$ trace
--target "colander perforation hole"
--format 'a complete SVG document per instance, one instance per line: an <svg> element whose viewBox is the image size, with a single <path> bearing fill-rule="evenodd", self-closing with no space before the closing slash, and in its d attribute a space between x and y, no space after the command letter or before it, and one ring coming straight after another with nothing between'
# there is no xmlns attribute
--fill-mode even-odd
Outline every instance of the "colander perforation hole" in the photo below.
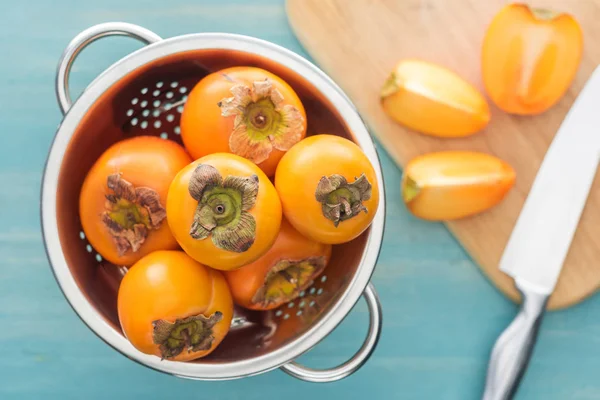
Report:
<svg viewBox="0 0 600 400"><path fill-rule="evenodd" d="M321 282L324 283L326 282L327 278L327 276L323 275L321 278Z"/></svg>
<svg viewBox="0 0 600 400"><path fill-rule="evenodd" d="M85 233L82 231L81 230L79 234L80 238L80 239L85 240Z"/></svg>
<svg viewBox="0 0 600 400"><path fill-rule="evenodd" d="M288 302L288 308L293 308L295 304L294 302L290 302L289 304Z"/></svg>
<svg viewBox="0 0 600 400"><path fill-rule="evenodd" d="M128 109L130 110L127 110L126 114L129 118L130 117L134 114L134 110L133 109Z"/></svg>
<svg viewBox="0 0 600 400"><path fill-rule="evenodd" d="M160 138L165 139L165 140L168 139L168 134L165 132L164 132L160 134Z"/></svg>
<svg viewBox="0 0 600 400"><path fill-rule="evenodd" d="M91 253L93 249L91 245L89 243L86 247L86 251L89 253Z"/></svg>
<svg viewBox="0 0 600 400"><path fill-rule="evenodd" d="M153 117L159 117L160 115L160 110L157 109L152 112Z"/></svg>
<svg viewBox="0 0 600 400"><path fill-rule="evenodd" d="M275 316L279 317L284 313L280 310L277 310L275 313Z"/></svg>
<svg viewBox="0 0 600 400"><path fill-rule="evenodd" d="M321 295L323 293L323 289L321 288L319 288L316 293L318 294L316 295Z"/></svg>
<svg viewBox="0 0 600 400"><path fill-rule="evenodd" d="M140 105L143 109L144 108L148 105L148 101L147 100L142 100L144 101L141 101Z"/></svg>
<svg viewBox="0 0 600 400"><path fill-rule="evenodd" d="M154 128L158 128L157 129L161 127L162 124L160 120L155 120L153 126L154 124Z"/></svg>
<svg viewBox="0 0 600 400"><path fill-rule="evenodd" d="M315 301L314 300L309 303L309 307L313 307L315 305Z"/></svg>
<svg viewBox="0 0 600 400"><path fill-rule="evenodd" d="M154 97L158 97L160 94L161 93L160 90L154 90L152 94L153 94Z"/></svg>
<svg viewBox="0 0 600 400"><path fill-rule="evenodd" d="M160 81L156 83L156 87L159 88L160 88L165 84L161 81Z"/></svg>
<svg viewBox="0 0 600 400"><path fill-rule="evenodd" d="M174 129L174 133L178 135L180 134L180 127L178 126L177 125Z"/></svg>
<svg viewBox="0 0 600 400"><path fill-rule="evenodd" d="M178 86L178 82L174 81L173 82L172 81L170 85L171 87L172 88L176 88Z"/></svg>
<svg viewBox="0 0 600 400"><path fill-rule="evenodd" d="M142 129L146 129L148 125L148 122L146 121L142 121L140 125L140 126Z"/></svg>
<svg viewBox="0 0 600 400"><path fill-rule="evenodd" d="M177 111L181 114L182 113L184 108L183 105L181 105L177 107Z"/></svg>
<svg viewBox="0 0 600 400"><path fill-rule="evenodd" d="M147 117L149 116L150 112L149 110L145 110L142 112L142 116Z"/></svg>
<svg viewBox="0 0 600 400"><path fill-rule="evenodd" d="M174 93L170 91L166 93L166 97L169 99L173 98L174 94Z"/></svg>
<svg viewBox="0 0 600 400"><path fill-rule="evenodd" d="M133 118L131 121L131 125L134 126L136 126L138 124L138 120L137 118Z"/></svg>
<svg viewBox="0 0 600 400"><path fill-rule="evenodd" d="M160 106L161 102L160 100L154 100L153 105L156 109L157 108Z"/></svg>
<svg viewBox="0 0 600 400"><path fill-rule="evenodd" d="M148 91L149 89L145 87L146 88L142 88L140 92L141 94L145 94L149 92Z"/></svg>
<svg viewBox="0 0 600 400"><path fill-rule="evenodd" d="M317 289L313 287L309 290L309 294L311 294L311 295L315 294L316 290Z"/></svg>
<svg viewBox="0 0 600 400"><path fill-rule="evenodd" d="M285 320L289 319L290 316L287 312L284 316L283 314L283 319Z"/></svg>
<svg viewBox="0 0 600 400"><path fill-rule="evenodd" d="M175 118L176 117L172 114L170 114L166 116L166 120L169 122L173 122Z"/></svg>
<svg viewBox="0 0 600 400"><path fill-rule="evenodd" d="M299 310L296 312L296 316L301 316L303 312L302 310Z"/></svg>
<svg viewBox="0 0 600 400"><path fill-rule="evenodd" d="M96 261L100 263L103 260L101 255L100 254L96 254L95 259L96 257Z"/></svg>
<svg viewBox="0 0 600 400"><path fill-rule="evenodd" d="M182 94L187 92L187 88L182 86L181 88L180 86L179 92L182 93Z"/></svg>
<svg viewBox="0 0 600 400"><path fill-rule="evenodd" d="M305 305L305 301L301 301L298 306L299 308L303 308Z"/></svg>
<svg viewBox="0 0 600 400"><path fill-rule="evenodd" d="M305 296L305 291L301 291L299 294L300 299L301 298Z"/></svg>
<svg viewBox="0 0 600 400"><path fill-rule="evenodd" d="M131 104L134 105L136 105L138 103L139 99L138 98L134 98L131 100Z"/></svg>

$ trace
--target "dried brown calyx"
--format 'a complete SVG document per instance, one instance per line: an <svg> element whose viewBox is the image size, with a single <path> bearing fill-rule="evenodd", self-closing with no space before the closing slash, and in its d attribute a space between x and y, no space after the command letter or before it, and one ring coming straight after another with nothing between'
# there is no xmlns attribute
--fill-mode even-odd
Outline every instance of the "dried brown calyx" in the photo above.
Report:
<svg viewBox="0 0 600 400"><path fill-rule="evenodd" d="M261 306L266 307L274 303L281 304L293 299L298 296L301 291L306 289L317 276L325 269L327 261L325 256L318 256L297 260L284 259L277 262L268 273L263 284L253 297L252 302Z"/></svg>
<svg viewBox="0 0 600 400"><path fill-rule="evenodd" d="M333 222L336 228L341 221L347 220L359 214L361 211L368 212L367 208L362 203L370 199L372 187L364 173L352 183L348 183L344 176L335 174L328 177L323 176L319 182L315 194L316 200L322 204L322 211L324 216Z"/></svg>
<svg viewBox="0 0 600 400"><path fill-rule="evenodd" d="M111 192L106 195L105 210L102 216L102 220L116 243L119 256L123 255L130 250L134 252L138 251L151 230L160 228L162 222L166 216L166 210L162 207L158 193L153 189L146 187L135 188L131 183L121 178L120 172L108 176L107 185Z"/></svg>
<svg viewBox="0 0 600 400"><path fill-rule="evenodd" d="M231 89L232 97L226 98L218 103L223 117L235 116L233 130L229 139L229 147L233 153L246 158L258 164L266 160L274 148L285 152L302 139L305 123L304 118L299 109L289 104L284 104L284 98L280 91L275 88L271 80L266 79L262 81L254 81L251 87L245 84L236 84Z"/></svg>
<svg viewBox="0 0 600 400"><path fill-rule="evenodd" d="M189 353L210 349L214 340L213 332L213 328L222 318L222 313L218 311L207 317L203 315L192 316L171 322L163 320L157 320L152 322L153 328L153 342L158 345L161 352L162 359L172 358L180 354L185 350Z"/></svg>
<svg viewBox="0 0 600 400"><path fill-rule="evenodd" d="M248 212L255 204L259 186L258 175L252 175L248 177L227 176L224 180L215 167L205 164L200 164L194 171L190 180L188 189L190 194L198 203L190 230L190 234L194 239L203 240L211 236L214 245L222 249L235 252L243 252L249 249L255 240L256 224L254 217Z"/></svg>

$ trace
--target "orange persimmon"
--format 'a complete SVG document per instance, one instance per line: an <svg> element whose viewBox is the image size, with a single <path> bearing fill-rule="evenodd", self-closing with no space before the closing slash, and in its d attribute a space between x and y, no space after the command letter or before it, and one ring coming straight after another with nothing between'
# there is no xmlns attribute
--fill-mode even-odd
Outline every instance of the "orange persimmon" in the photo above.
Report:
<svg viewBox="0 0 600 400"><path fill-rule="evenodd" d="M197 262L181 251L156 251L142 258L129 269L119 286L117 307L120 324L125 335L135 348L144 353L175 361L187 361L203 357L211 353L221 342L228 332L233 315L233 300L227 283L221 272L209 268Z"/></svg>
<svg viewBox="0 0 600 400"><path fill-rule="evenodd" d="M490 110L487 102L480 91L453 71L440 65L417 59L407 59L398 63L384 84L381 93L381 104L385 113L394 120L410 129L425 134L438 137L462 137L471 135L483 129L490 122Z"/></svg>
<svg viewBox="0 0 600 400"><path fill-rule="evenodd" d="M379 202L379 189L375 169L360 147L350 140L334 135L323 134L308 137L297 144L288 151L281 160L276 171L275 186L279 194L283 207L284 216L300 233L316 241L331 244L343 243L354 239L369 227L376 213Z"/></svg>
<svg viewBox="0 0 600 400"><path fill-rule="evenodd" d="M228 270L237 268L254 261L266 252L276 239L280 227L282 216L281 202L273 185L263 171L250 161L242 157L228 153L216 153L201 158L188 165L174 178L169 190L167 201L167 217L170 228L180 245L191 257L204 264L220 270Z"/></svg>
<svg viewBox="0 0 600 400"><path fill-rule="evenodd" d="M571 84L580 65L583 49L583 34L578 22L569 14L545 9L531 8L524 4L509 4L502 8L495 16L488 27L483 41L482 58L482 75L486 90L494 103L505 112L523 115L530 115L542 113L559 101Z"/></svg>
<svg viewBox="0 0 600 400"><path fill-rule="evenodd" d="M232 271L228 271L224 273L230 288L235 303L246 308L257 310L270 310L294 299L311 284L311 282L323 272L329 261L331 254L331 245L321 244L302 235L296 230L284 218L276 240L268 252L254 262Z"/></svg>
<svg viewBox="0 0 600 400"><path fill-rule="evenodd" d="M409 161L404 170L401 184L403 200L411 213L420 218L430 220L452 220L476 214L488 209L499 203L513 186L515 181L515 170L504 161L494 156L484 153L469 151L440 151L416 157Z"/></svg>
<svg viewBox="0 0 600 400"><path fill-rule="evenodd" d="M178 245L165 220L166 214L165 208L168 190L171 182L178 172L192 161L182 146L174 142L150 136L140 136L117 142L102 154L89 171L83 183L79 200L79 213L83 230L89 242L102 257L117 265L131 265L145 255L156 250L178 249Z"/></svg>
<svg viewBox="0 0 600 400"><path fill-rule="evenodd" d="M268 176L272 176L280 159L289 148L305 137L307 128L306 113L300 99L291 86L282 79L270 72L260 68L243 66L227 68L210 74L202 79L190 92L181 117L181 136L185 146L194 158L199 158L209 154L220 152L229 152L246 158L257 164Z"/></svg>

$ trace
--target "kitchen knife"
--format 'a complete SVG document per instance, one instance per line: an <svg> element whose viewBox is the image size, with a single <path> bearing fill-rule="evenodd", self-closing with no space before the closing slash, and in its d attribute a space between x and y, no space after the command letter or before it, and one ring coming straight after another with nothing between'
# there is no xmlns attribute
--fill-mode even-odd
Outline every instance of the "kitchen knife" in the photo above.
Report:
<svg viewBox="0 0 600 400"><path fill-rule="evenodd" d="M512 399L529 362L549 296L553 291L574 235L600 160L600 67L597 67L581 91L556 134L544 158L500 261L500 269L514 278L516 287L522 295L520 312L495 343L489 363L483 400L503 400Z"/></svg>

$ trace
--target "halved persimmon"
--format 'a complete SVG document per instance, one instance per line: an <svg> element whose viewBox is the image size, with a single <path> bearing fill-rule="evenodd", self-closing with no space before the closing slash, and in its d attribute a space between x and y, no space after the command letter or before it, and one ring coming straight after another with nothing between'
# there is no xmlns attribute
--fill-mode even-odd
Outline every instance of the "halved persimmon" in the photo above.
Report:
<svg viewBox="0 0 600 400"><path fill-rule="evenodd" d="M279 231L282 217L281 202L273 185L261 169L245 158L230 153L216 153L198 159L180 171L174 179L169 190L167 202L167 210L168 222L175 237L181 246L191 257L204 264L220 270L231 270L255 261L268 250L275 240Z"/></svg>
<svg viewBox="0 0 600 400"><path fill-rule="evenodd" d="M558 102L568 89L576 74L580 64L583 52L583 34L579 23L569 14L548 9L532 8L525 4L513 3L505 6L496 14L488 27L483 41L482 58L482 75L486 90L495 104L505 112L523 115L541 114Z"/></svg>
<svg viewBox="0 0 600 400"><path fill-rule="evenodd" d="M151 136L140 136L117 142L103 153L88 172L81 189L79 201L79 212L83 230L88 240L100 255L112 263L119 265L131 265L145 255L156 250L178 249L178 245L165 220L166 216L165 206L170 183L180 170L190 163L191 159L182 146L174 142Z"/></svg>
<svg viewBox="0 0 600 400"><path fill-rule="evenodd" d="M331 245L323 244L310 239L302 235L288 222L284 218L276 240L268 252L254 262L232 271L226 271L225 275L232 293L235 303L243 307L256 310L270 310L294 299L310 285L312 281L322 273L328 264L331 254Z"/></svg>
<svg viewBox="0 0 600 400"><path fill-rule="evenodd" d="M118 313L120 324L125 335L135 348L144 353L175 361L187 361L203 357L214 351L228 333L233 315L233 302L227 282L221 272L209 268L197 262L181 251L157 251L147 255L134 264L126 274L120 285L118 295Z"/></svg>
<svg viewBox="0 0 600 400"><path fill-rule="evenodd" d="M471 151L439 151L441 152L428 153L414 158L405 166L402 181L402 191L403 199L409 211L417 217L428 220L451 220L474 215L489 209L499 203L514 185L516 175L514 170L509 164L493 155Z"/></svg>
<svg viewBox="0 0 600 400"><path fill-rule="evenodd" d="M269 176L273 175L277 165L284 153L306 135L307 124L305 110L298 96L290 85L274 74L261 68L243 66L227 68L210 74L202 79L190 92L181 117L181 134L185 147L195 159L210 154L220 152L229 152L246 158L257 164Z"/></svg>
<svg viewBox="0 0 600 400"><path fill-rule="evenodd" d="M288 151L281 160L276 171L275 184L281 200L285 217L300 233L316 241L331 244L338 244L354 239L367 229L373 220L379 204L379 189L376 173L371 163L360 147L350 140L334 135L322 134L308 137L297 144Z"/></svg>

